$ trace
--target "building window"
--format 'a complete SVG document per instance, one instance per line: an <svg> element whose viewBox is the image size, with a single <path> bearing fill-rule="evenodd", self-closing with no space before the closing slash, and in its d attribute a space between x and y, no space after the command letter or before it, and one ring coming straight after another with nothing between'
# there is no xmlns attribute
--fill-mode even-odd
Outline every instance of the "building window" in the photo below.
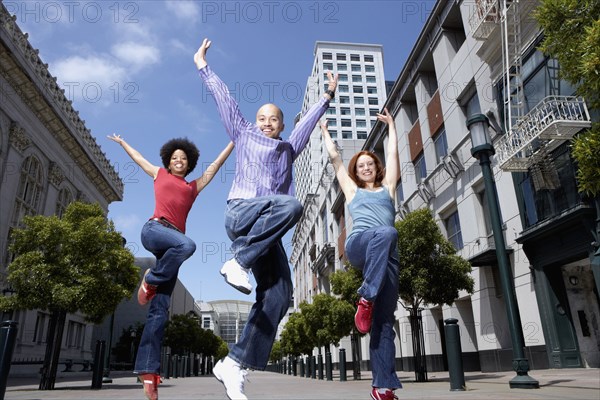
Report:
<svg viewBox="0 0 600 400"><path fill-rule="evenodd" d="M445 128L443 126L433 138L436 155L436 159L439 163L448 153L448 146Z"/></svg>
<svg viewBox="0 0 600 400"><path fill-rule="evenodd" d="M364 61L367 62L373 62L374 60L373 55L364 55Z"/></svg>
<svg viewBox="0 0 600 400"><path fill-rule="evenodd" d="M354 99L354 104L359 105L365 104L364 103L364 98L362 97L355 96Z"/></svg>
<svg viewBox="0 0 600 400"><path fill-rule="evenodd" d="M49 321L49 315L42 312L38 312L37 315L35 326L33 333L33 337L32 342L40 344L42 343L46 343L46 328Z"/></svg>
<svg viewBox="0 0 600 400"><path fill-rule="evenodd" d="M367 139L367 132L365 131L358 131L357 134L357 139Z"/></svg>
<svg viewBox="0 0 600 400"><path fill-rule="evenodd" d="M339 92L342 93L348 93L349 91L349 86L347 85L339 85Z"/></svg>
<svg viewBox="0 0 600 400"><path fill-rule="evenodd" d="M326 115L335 115L336 113L336 108L334 107L329 107L326 112Z"/></svg>
<svg viewBox="0 0 600 400"><path fill-rule="evenodd" d="M491 218L489 208L487 202L486 194L484 190L477 193L477 198L481 209L483 214L483 227L484 233L486 237L491 237L493 233L492 230Z"/></svg>
<svg viewBox="0 0 600 400"><path fill-rule="evenodd" d="M60 190L56 206L55 214L60 218L62 217L68 205L73 202L73 196L68 188L64 188Z"/></svg>
<svg viewBox="0 0 600 400"><path fill-rule="evenodd" d="M372 65L365 65L365 72L375 72L375 67Z"/></svg>
<svg viewBox="0 0 600 400"><path fill-rule="evenodd" d="M464 247L461 232L460 222L459 218L458 211L453 213L444 221L449 241L454 245L455 249L459 250Z"/></svg>
<svg viewBox="0 0 600 400"><path fill-rule="evenodd" d="M353 85L353 93L363 93L363 87L359 85L355 85L354 87Z"/></svg>
<svg viewBox="0 0 600 400"><path fill-rule="evenodd" d="M337 125L337 121L334 117L334 119L329 119L328 122L328 126L331 127L336 127Z"/></svg>
<svg viewBox="0 0 600 400"><path fill-rule="evenodd" d="M375 117L377 117L377 115L379 112L379 110L377 109L369 109L369 115Z"/></svg>
<svg viewBox="0 0 600 400"><path fill-rule="evenodd" d="M325 207L321 210L322 234L323 243L328 243L329 239L328 238L327 219L327 208Z"/></svg>
<svg viewBox="0 0 600 400"><path fill-rule="evenodd" d="M353 64L351 66L351 71L354 72L360 72L361 70L361 65Z"/></svg>
<svg viewBox="0 0 600 400"><path fill-rule="evenodd" d="M361 83L362 81L362 76L360 75L352 75L352 82L355 83Z"/></svg>
<svg viewBox="0 0 600 400"><path fill-rule="evenodd" d="M399 203L404 201L404 196L402 184L402 180L398 181L396 188L396 201Z"/></svg>
<svg viewBox="0 0 600 400"><path fill-rule="evenodd" d="M365 109L363 108L355 108L355 115L358 116L365 116Z"/></svg>
<svg viewBox="0 0 600 400"><path fill-rule="evenodd" d="M352 131L342 131L342 138L345 139L352 139Z"/></svg>
<svg viewBox="0 0 600 400"><path fill-rule="evenodd" d="M351 54L350 56L350 60L354 62L359 62L360 60L360 55L358 54Z"/></svg>
<svg viewBox="0 0 600 400"><path fill-rule="evenodd" d="M323 60L332 60L332 53L323 53Z"/></svg>
<svg viewBox="0 0 600 400"><path fill-rule="evenodd" d="M356 123L356 127L360 128L365 127L366 127L366 120L357 120Z"/></svg>
<svg viewBox="0 0 600 400"><path fill-rule="evenodd" d="M324 63L323 66L323 70L328 71L333 71L333 63Z"/></svg>
<svg viewBox="0 0 600 400"><path fill-rule="evenodd" d="M338 63L337 66L338 71L347 71L347 65L345 64Z"/></svg>
<svg viewBox="0 0 600 400"><path fill-rule="evenodd" d="M344 127L349 127L353 126L351 124L351 120L349 119L342 119L341 122L341 126Z"/></svg>
<svg viewBox="0 0 600 400"><path fill-rule="evenodd" d="M36 215L40 202L42 191L42 168L38 159L33 156L29 156L22 164L19 186L17 192L17 196L15 200L15 207L12 220L12 226L18 226L25 215Z"/></svg>
<svg viewBox="0 0 600 400"><path fill-rule="evenodd" d="M330 136L332 139L336 139L337 137L337 131L335 130L329 130Z"/></svg>
<svg viewBox="0 0 600 400"><path fill-rule="evenodd" d="M414 162L415 175L416 181L417 183L421 183L427 176L427 171L425 159L423 154L420 154Z"/></svg>
<svg viewBox="0 0 600 400"><path fill-rule="evenodd" d="M338 79L339 82L348 82L348 75L346 74L339 74Z"/></svg>
<svg viewBox="0 0 600 400"><path fill-rule="evenodd" d="M346 61L346 54L345 54L340 53L336 54L336 60L341 61Z"/></svg>
<svg viewBox="0 0 600 400"><path fill-rule="evenodd" d="M209 317L203 317L203 329L210 329L211 322L211 318Z"/></svg>
<svg viewBox="0 0 600 400"><path fill-rule="evenodd" d="M371 105L378 105L378 98L374 98L370 97L369 99L368 97L368 104Z"/></svg>
<svg viewBox="0 0 600 400"><path fill-rule="evenodd" d="M350 98L347 96L340 96L339 99L340 104L349 104L350 102Z"/></svg>
<svg viewBox="0 0 600 400"><path fill-rule="evenodd" d="M66 341L67 347L72 348L76 348L78 349L83 347L83 343L85 335L85 325L79 322L73 321L69 321L67 331L67 336Z"/></svg>
<svg viewBox="0 0 600 400"><path fill-rule="evenodd" d="M375 87L370 86L368 87L367 88L367 93L370 94L377 94L377 88Z"/></svg>
<svg viewBox="0 0 600 400"><path fill-rule="evenodd" d="M374 76L366 76L366 82L369 83L376 83L376 77Z"/></svg>
<svg viewBox="0 0 600 400"><path fill-rule="evenodd" d="M351 111L349 107L342 107L340 110L340 115L345 115L343 116L351 115Z"/></svg>

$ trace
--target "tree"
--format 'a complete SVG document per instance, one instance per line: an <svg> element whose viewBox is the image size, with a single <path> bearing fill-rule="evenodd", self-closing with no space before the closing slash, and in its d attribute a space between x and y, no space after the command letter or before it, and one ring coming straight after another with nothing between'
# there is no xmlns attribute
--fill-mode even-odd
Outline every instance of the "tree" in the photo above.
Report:
<svg viewBox="0 0 600 400"><path fill-rule="evenodd" d="M399 275L399 294L404 303L408 305L412 333L413 347L413 352L415 359L415 373L417 381L426 381L426 372L422 324L420 312L423 304L440 305L444 304L451 305L458 298L460 290L473 291L474 281L470 275L471 267L469 262L456 254L456 249L442 234L433 217L431 212L427 207L409 213L404 220L397 222L399 259L400 268Z"/></svg>
<svg viewBox="0 0 600 400"><path fill-rule="evenodd" d="M119 339L112 350L112 353L115 357L116 363L131 363L135 360L136 350L138 348L142 333L143 333L144 324L136 322L134 326L130 326L122 329Z"/></svg>
<svg viewBox="0 0 600 400"><path fill-rule="evenodd" d="M331 344L339 345L340 339L349 334L353 326L354 307L346 302L338 299L328 294L321 293L314 296L311 303L303 302L299 305L305 324L307 334L311 342L319 348L319 354L321 354L321 347L328 346Z"/></svg>
<svg viewBox="0 0 600 400"><path fill-rule="evenodd" d="M0 297L0 310L33 309L49 310L52 314L47 335L47 344L40 389L51 390L54 386L66 314L80 312L92 323L100 323L106 315L112 313L123 299L131 297L139 278L139 270L134 264L134 258L130 251L123 247L123 237L115 230L113 222L107 219L100 205L76 202L69 204L61 220L56 216L27 216L23 218L23 228L15 229L11 237L13 241L10 250L16 257L9 266L7 280L16 292L12 297Z"/></svg>
<svg viewBox="0 0 600 400"><path fill-rule="evenodd" d="M186 315L181 314L177 315L173 315L167 323L165 327L164 341L164 345L170 347L172 354L184 355L190 352L194 352L201 353L201 351L196 351L201 347L204 336L204 331L199 325L198 320Z"/></svg>
<svg viewBox="0 0 600 400"><path fill-rule="evenodd" d="M536 18L544 32L544 39L539 49L559 60L561 77L577 87L577 93L585 98L591 109L600 110L600 3L596 0L542 0L535 13ZM578 169L577 174L579 191L595 197L600 193L600 128L600 123L596 122L592 125L591 129L577 136L573 141L572 154L577 162Z"/></svg>
<svg viewBox="0 0 600 400"><path fill-rule="evenodd" d="M273 344L270 354L269 359L270 362L275 363L279 361L283 358L283 353L281 343L278 339Z"/></svg>
<svg viewBox="0 0 600 400"><path fill-rule="evenodd" d="M291 314L282 332L280 340L282 350L284 354L288 354L294 356L299 356L302 354L310 354L315 346L311 341L307 331L306 324L304 317L301 313L296 312Z"/></svg>
<svg viewBox="0 0 600 400"><path fill-rule="evenodd" d="M352 267L350 263L346 261L344 270L336 270L330 277L332 292L336 295L350 307L355 311L356 304L359 300L358 290L362 284L363 278L362 271L356 268ZM346 335L350 335L351 343L351 348L353 364L353 378L356 380L360 379L360 366L361 356L358 345L360 337L363 336L355 327L353 317L345 328Z"/></svg>

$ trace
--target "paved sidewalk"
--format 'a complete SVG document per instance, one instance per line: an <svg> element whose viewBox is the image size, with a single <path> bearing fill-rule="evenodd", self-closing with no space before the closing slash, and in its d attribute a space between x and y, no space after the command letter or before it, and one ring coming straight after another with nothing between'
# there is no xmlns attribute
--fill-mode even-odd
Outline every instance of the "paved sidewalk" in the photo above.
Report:
<svg viewBox="0 0 600 400"><path fill-rule="evenodd" d="M510 389L508 382L515 374L511 372L493 373L466 373L466 391L451 391L447 372L428 373L429 382L421 383L414 382L414 373L400 372L399 375L404 385L404 389L395 391L399 399L420 399L424 400L465 399L500 400L513 399L600 400L600 369L551 369L547 370L531 371L530 375L540 382L540 389ZM370 376L369 372L362 372L363 379L359 381L352 380L351 370L347 382L319 380L275 373L251 371L248 375L249 380L246 384L246 394L250 400L285 399L349 399L369 400ZM112 373L113 383L103 385L102 390L90 390L91 375L81 375L58 379L54 391L37 391L39 381L35 379L14 378L9 380L5 400L53 400L76 399L83 400L110 399L145 400L141 385L136 382L136 377L121 373ZM222 385L211 376L171 379L166 380L159 387L160 400L214 399L218 400L227 399Z"/></svg>

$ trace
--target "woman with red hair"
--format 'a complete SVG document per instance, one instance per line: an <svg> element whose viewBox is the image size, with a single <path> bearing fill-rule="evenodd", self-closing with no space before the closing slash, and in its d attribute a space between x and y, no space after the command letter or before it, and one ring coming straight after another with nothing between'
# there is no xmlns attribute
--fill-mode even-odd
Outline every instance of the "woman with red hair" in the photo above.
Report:
<svg viewBox="0 0 600 400"><path fill-rule="evenodd" d="M344 194L353 223L352 230L345 242L345 251L348 259L353 267L361 269L363 274L363 281L358 291L360 298L355 316L355 325L360 333L370 333L370 356L373 376L371 396L373 400L395 400L394 390L402 386L395 371L395 333L393 328L398 297L398 271L397 232L394 225L395 217L395 194L397 182L399 178L399 167L396 126L393 118L386 108L383 114L377 113L377 119L388 124L388 138L386 163L385 168L377 156L369 151L362 151L352 156L347 171L324 122L321 126L324 142L341 188Z"/></svg>

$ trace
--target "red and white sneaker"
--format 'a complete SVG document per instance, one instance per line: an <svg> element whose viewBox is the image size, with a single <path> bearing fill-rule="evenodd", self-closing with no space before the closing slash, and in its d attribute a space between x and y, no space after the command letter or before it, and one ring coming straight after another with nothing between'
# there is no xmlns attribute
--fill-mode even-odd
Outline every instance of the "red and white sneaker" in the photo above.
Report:
<svg viewBox="0 0 600 400"><path fill-rule="evenodd" d="M149 373L139 375L139 376L143 384L144 393L148 400L158 400L158 385L161 381L160 376L157 374Z"/></svg>
<svg viewBox="0 0 600 400"><path fill-rule="evenodd" d="M146 275L150 272L150 269L147 269L144 274L142 278L140 286L138 290L138 303L143 306L152 300L156 294L157 289L157 285L151 285L146 283L145 279Z"/></svg>
<svg viewBox="0 0 600 400"><path fill-rule="evenodd" d="M358 307L355 316L355 323L357 330L361 333L365 334L369 332L371 328L372 318L373 302L367 300L361 297L357 304Z"/></svg>
<svg viewBox="0 0 600 400"><path fill-rule="evenodd" d="M398 398L394 393L392 390L387 390L383 393L379 392L377 388L372 388L371 394L371 398L374 400L397 400Z"/></svg>

